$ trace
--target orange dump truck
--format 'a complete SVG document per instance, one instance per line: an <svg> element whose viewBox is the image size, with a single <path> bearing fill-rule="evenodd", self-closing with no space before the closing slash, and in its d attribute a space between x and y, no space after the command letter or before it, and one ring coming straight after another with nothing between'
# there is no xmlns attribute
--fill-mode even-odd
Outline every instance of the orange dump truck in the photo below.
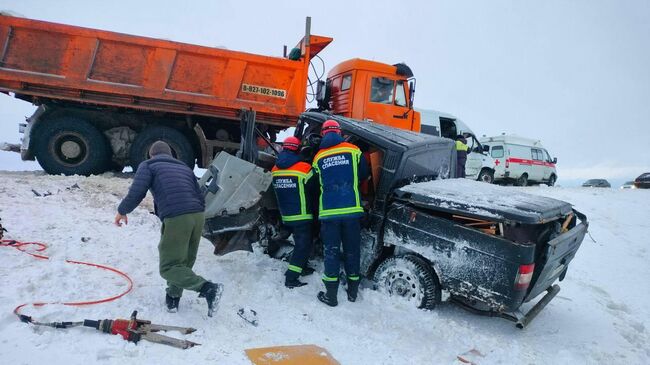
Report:
<svg viewBox="0 0 650 365"><path fill-rule="evenodd" d="M310 34L310 19L307 20L306 34L287 57L273 57L136 36L15 17L0 15L0 91L40 106L21 128L24 135L21 154L24 161L36 158L47 173L93 174L130 165L135 167L146 158L149 146L156 140L165 140L170 144L176 157L190 165L207 166L216 152L223 149L237 150L241 137L239 121L243 110L254 110L259 133L272 143L278 131L295 125L300 114L305 110L310 63L333 39ZM320 81L319 108L354 117L419 130L419 115L412 110L413 89L407 83L412 74L403 72L404 65L391 66L363 60L350 60L336 67L337 73L326 83ZM389 96L376 96L380 86L390 91Z"/></svg>

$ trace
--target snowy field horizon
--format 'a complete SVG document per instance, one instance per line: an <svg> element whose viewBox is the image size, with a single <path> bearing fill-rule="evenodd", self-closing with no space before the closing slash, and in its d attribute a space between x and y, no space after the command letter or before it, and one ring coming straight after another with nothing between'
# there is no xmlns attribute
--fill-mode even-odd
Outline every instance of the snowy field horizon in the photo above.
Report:
<svg viewBox="0 0 650 365"><path fill-rule="evenodd" d="M210 241L202 240L196 266L197 273L225 284L225 292L217 316L208 319L204 303L191 292L183 296L178 314L164 311L164 282L159 278L157 264L160 221L150 213L153 207L150 195L129 217L129 225L119 229L112 224L116 207L132 180L109 173L99 176L49 176L40 171L0 172L0 217L8 231L6 239L46 242L49 261L36 260L20 251L0 246L0 274L5 282L0 288L0 347L4 364L102 364L147 363L166 364L191 363L250 364L243 351L248 348L298 344L315 344L327 349L341 364L465 364L459 358L478 364L646 364L650 362L650 295L641 281L650 276L647 239L650 228L650 190L591 189L560 187L502 187L568 201L589 217L590 230L570 266L565 280L560 283L561 291L526 329L520 330L504 319L477 316L445 301L433 311L418 310L409 303L389 297L363 284L358 303L341 302L337 308L326 307L314 297L321 286L322 261L311 261L318 273L306 278L308 285L291 291L283 287L283 274L287 264L261 253L235 252L219 257L213 256ZM127 317L135 309L141 317L158 323L198 328L194 334L175 336L203 344L185 351L145 342L134 345L119 338L79 327L65 330L30 326L18 321L11 311L19 304L40 301L60 302L103 298L124 291L125 282L105 272L64 264L66 259L94 262L116 267L134 278L134 290L127 295L111 303L82 307L51 306L24 308L25 313L45 321L53 321ZM259 326L253 327L235 314L243 307L258 311ZM533 302L525 304L523 310L529 310Z"/></svg>
<svg viewBox="0 0 650 365"><path fill-rule="evenodd" d="M645 172L650 172L650 166L646 168L634 168L630 167L619 170L603 167L596 168L593 174L589 174L583 169L568 172L573 177L567 178L562 176L563 172L560 164L558 168L558 177L557 186L570 187L579 187L588 179L602 178L607 179L610 183L612 188L618 188L626 182L632 181L638 176ZM14 152L0 151L0 171L43 171L37 161L22 161L19 154ZM200 176L206 171L197 167L195 170L195 175ZM576 178L575 175L582 176L589 176L584 178ZM125 172L131 171L129 167L126 167ZM628 174L622 177L621 174ZM635 171L639 172L634 175Z"/></svg>

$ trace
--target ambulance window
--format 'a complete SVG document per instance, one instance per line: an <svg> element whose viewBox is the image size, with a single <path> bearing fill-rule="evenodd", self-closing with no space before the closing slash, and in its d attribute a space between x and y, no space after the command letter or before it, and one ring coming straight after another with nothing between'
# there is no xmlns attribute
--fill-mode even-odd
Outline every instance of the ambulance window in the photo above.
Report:
<svg viewBox="0 0 650 365"><path fill-rule="evenodd" d="M536 149L533 149L532 152L533 160L537 160L541 161L543 159L543 155L541 151Z"/></svg>
<svg viewBox="0 0 650 365"><path fill-rule="evenodd" d="M404 87L404 81L397 81L397 84L395 94L395 105L405 107L407 102L406 99L406 95Z"/></svg>
<svg viewBox="0 0 650 365"><path fill-rule="evenodd" d="M344 75L342 79L341 91L344 91L350 89L352 76L351 74L346 74L348 75Z"/></svg>
<svg viewBox="0 0 650 365"><path fill-rule="evenodd" d="M500 158L504 157L504 151L503 146L495 146L491 147L491 157L496 158Z"/></svg>
<svg viewBox="0 0 650 365"><path fill-rule="evenodd" d="M392 104L393 99L394 81L390 79L386 78L372 78L371 84L371 88L370 101L373 102L387 104Z"/></svg>
<svg viewBox="0 0 650 365"><path fill-rule="evenodd" d="M546 150L543 150L544 157L542 158L546 161L551 161L551 160L550 156Z"/></svg>

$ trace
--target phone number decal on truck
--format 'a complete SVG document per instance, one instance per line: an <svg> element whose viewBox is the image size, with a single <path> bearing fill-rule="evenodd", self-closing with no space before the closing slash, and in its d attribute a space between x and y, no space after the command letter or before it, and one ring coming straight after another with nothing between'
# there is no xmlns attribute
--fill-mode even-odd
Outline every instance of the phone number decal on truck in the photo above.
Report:
<svg viewBox="0 0 650 365"><path fill-rule="evenodd" d="M246 84L242 84L241 92L244 92L257 94L285 99L286 97L286 90L270 88L266 87Z"/></svg>

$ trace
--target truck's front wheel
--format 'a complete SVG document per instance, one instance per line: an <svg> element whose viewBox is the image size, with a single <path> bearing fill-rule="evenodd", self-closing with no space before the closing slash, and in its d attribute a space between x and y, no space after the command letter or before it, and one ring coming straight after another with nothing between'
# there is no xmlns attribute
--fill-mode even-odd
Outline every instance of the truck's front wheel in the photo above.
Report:
<svg viewBox="0 0 650 365"><path fill-rule="evenodd" d="M403 298L422 309L434 309L441 299L441 291L439 282L435 274L430 266L425 260L415 255L410 254L406 254L402 256L394 256L387 259L380 264L375 273L374 279L379 285L381 289L386 291L389 295Z"/></svg>
<svg viewBox="0 0 650 365"><path fill-rule="evenodd" d="M194 151L187 137L179 131L169 127L161 126L152 126L146 128L137 135L130 149L130 164L135 171L139 164L143 161L149 158L149 149L153 143L160 140L169 144L172 150L173 156L186 164L191 168L194 168L195 162L195 156Z"/></svg>
<svg viewBox="0 0 650 365"><path fill-rule="evenodd" d="M111 148L105 136L95 127L86 121L77 118L70 117L60 119L45 121L34 131L34 153L43 169L50 174L81 175L87 175L103 173L107 170L111 156Z"/></svg>

